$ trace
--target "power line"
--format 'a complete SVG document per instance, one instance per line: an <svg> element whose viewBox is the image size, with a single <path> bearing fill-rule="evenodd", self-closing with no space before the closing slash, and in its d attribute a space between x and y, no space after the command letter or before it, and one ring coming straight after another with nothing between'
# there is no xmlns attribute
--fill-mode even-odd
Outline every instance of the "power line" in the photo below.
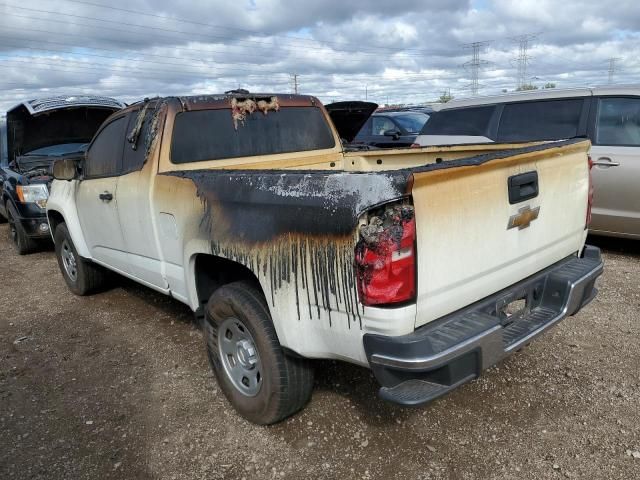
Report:
<svg viewBox="0 0 640 480"><path fill-rule="evenodd" d="M114 24L121 26L128 26L158 31L174 33L187 36L187 41L192 41L194 37L215 38L225 41L234 41L238 43L245 43L254 48L256 44L271 48L275 46L273 42L248 39L239 39L234 36L206 33L201 33L197 31L190 31L176 30L155 26L110 19L87 16L64 12L30 8L8 3L2 2L0 6L10 7L15 9L81 19ZM289 42L279 44L280 47L299 48L326 51L326 45L352 45L358 49L350 50L346 48L334 48L333 53L346 54L357 52L361 54L378 56L382 53L396 53L399 49L395 47L363 46L358 44L342 43L298 37L273 35L272 38L285 40ZM401 50L408 56L421 58L427 55L435 55L434 51L406 48ZM180 21L184 23L190 23L216 29L234 29L227 27L223 27L186 20L182 20L170 17L158 16L165 20ZM134 11L129 12L155 17L159 15ZM115 10L128 10L103 5L104 8ZM257 32L235 29L246 33L255 35ZM300 42L307 42L308 44L300 46Z"/></svg>

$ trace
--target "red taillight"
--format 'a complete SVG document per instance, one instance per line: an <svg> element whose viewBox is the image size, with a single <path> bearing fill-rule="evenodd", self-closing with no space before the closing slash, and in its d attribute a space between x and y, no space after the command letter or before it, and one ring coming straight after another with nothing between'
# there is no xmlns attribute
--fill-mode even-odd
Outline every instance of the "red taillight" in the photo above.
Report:
<svg viewBox="0 0 640 480"><path fill-rule="evenodd" d="M364 305L375 305L399 303L411 300L415 297L416 291L415 239L416 235L413 208L405 205L386 208L384 222L375 227L375 232L360 240L356 249L356 273L358 289L360 300Z"/></svg>
<svg viewBox="0 0 640 480"><path fill-rule="evenodd" d="M421 148L421 145L416 143L413 143L409 146L412 148Z"/></svg>
<svg viewBox="0 0 640 480"><path fill-rule="evenodd" d="M586 218L585 229L587 229L591 223L594 192L594 189L591 171L593 167L593 163L592 159L590 155L588 155L588 171L589 169L588 176L589 180L588 183L589 187L588 188L588 200Z"/></svg>

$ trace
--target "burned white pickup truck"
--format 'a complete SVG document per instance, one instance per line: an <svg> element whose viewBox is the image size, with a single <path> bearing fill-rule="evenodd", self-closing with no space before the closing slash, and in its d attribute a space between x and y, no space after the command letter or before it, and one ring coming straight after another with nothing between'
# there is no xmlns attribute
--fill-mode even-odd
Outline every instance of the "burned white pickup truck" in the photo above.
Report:
<svg viewBox="0 0 640 480"><path fill-rule="evenodd" d="M203 321L208 357L223 392L241 415L255 423L275 423L302 408L310 399L313 383L313 358L340 359L371 368L381 385L381 397L406 406L427 402L456 388L588 303L596 294L594 284L603 269L599 249L584 246L591 206L588 142L580 140L524 145L487 145L375 151L345 151L341 141L358 131L345 120L351 109L362 121L362 110L348 105L330 108L342 127L338 133L327 110L312 96L239 94L167 98L138 103L110 117L95 136L83 161L58 161L47 212L62 274L73 293L84 295L100 288L107 268L188 304Z"/></svg>

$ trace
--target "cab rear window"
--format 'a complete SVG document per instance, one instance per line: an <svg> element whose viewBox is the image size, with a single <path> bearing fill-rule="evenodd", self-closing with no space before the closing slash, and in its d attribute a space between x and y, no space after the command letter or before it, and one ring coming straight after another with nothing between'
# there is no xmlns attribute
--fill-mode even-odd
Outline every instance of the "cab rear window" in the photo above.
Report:
<svg viewBox="0 0 640 480"><path fill-rule="evenodd" d="M238 122L236 130L230 109L206 110L183 112L176 116L172 137L171 160L174 164L254 156L327 149L335 147L335 141L331 130L321 110L316 107L286 107L276 111L271 111L266 114L256 112L247 116L244 122Z"/></svg>

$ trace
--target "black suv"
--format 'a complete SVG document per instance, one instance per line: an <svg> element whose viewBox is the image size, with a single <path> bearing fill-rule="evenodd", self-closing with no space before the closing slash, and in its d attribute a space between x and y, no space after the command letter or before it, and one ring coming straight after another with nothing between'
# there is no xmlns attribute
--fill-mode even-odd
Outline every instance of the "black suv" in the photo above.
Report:
<svg viewBox="0 0 640 480"><path fill-rule="evenodd" d="M51 238L45 208L52 179L51 170L54 161L63 156L82 152L105 119L126 105L110 97L78 96L68 96L25 101L7 112L6 120L0 127L0 220L8 220L10 238L19 255L29 253L36 247L38 240Z"/></svg>

